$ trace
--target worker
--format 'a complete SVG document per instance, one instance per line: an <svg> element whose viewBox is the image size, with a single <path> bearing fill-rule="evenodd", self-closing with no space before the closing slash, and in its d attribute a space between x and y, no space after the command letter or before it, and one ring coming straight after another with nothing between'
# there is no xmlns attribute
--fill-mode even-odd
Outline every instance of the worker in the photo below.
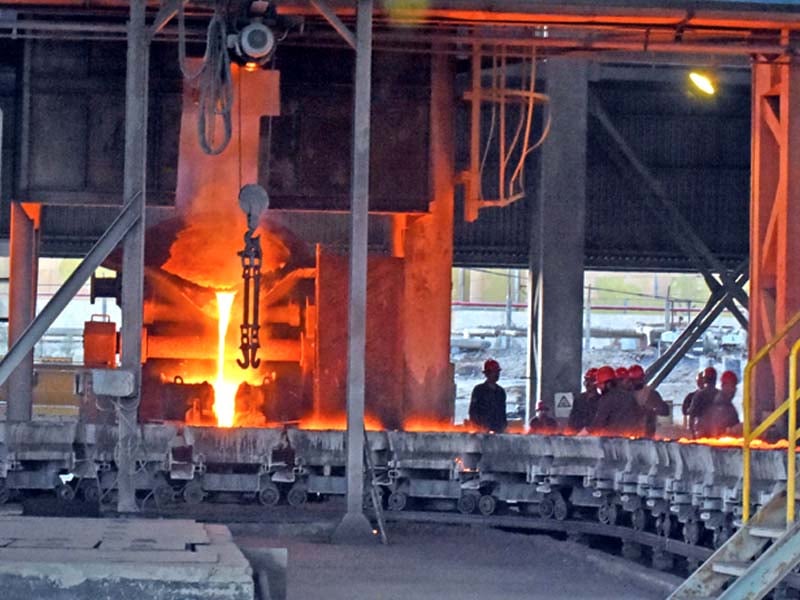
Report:
<svg viewBox="0 0 800 600"><path fill-rule="evenodd" d="M596 414L589 430L590 434L601 434L623 436L638 436L642 434L642 414L632 393L619 385L613 368L609 366L603 366L597 372L597 383L600 394Z"/></svg>
<svg viewBox="0 0 800 600"><path fill-rule="evenodd" d="M711 405L705 412L700 422L699 428L703 437L720 437L734 433L730 430L740 424L738 413L732 402L738 382L738 376L732 371L724 371L720 379L721 389L717 392Z"/></svg>
<svg viewBox="0 0 800 600"><path fill-rule="evenodd" d="M615 371L615 378L617 387L620 387L627 390L631 390L631 385L628 368L624 367L618 367Z"/></svg>
<svg viewBox="0 0 800 600"><path fill-rule="evenodd" d="M484 362L483 372L487 380L473 388L469 409L469 418L472 424L484 430L500 433L504 432L507 426L506 407L506 394L504 389L497 383L502 369L497 361L492 358Z"/></svg>
<svg viewBox="0 0 800 600"><path fill-rule="evenodd" d="M586 371L583 378L584 391L580 394L576 398L569 416L566 430L569 433L577 433L591 425L597 408L597 403L599 396L597 389L596 377L598 368L591 368Z"/></svg>
<svg viewBox="0 0 800 600"><path fill-rule="evenodd" d="M658 416L669 416L670 412L669 406L663 399L659 392L645 384L645 371L640 365L636 364L628 368L629 380L631 384L632 392L643 415L644 436L651 437L655 435Z"/></svg>
<svg viewBox="0 0 800 600"><path fill-rule="evenodd" d="M701 425L705 416L705 414L712 404L718 391L716 387L717 371L712 367L708 367L703 370L704 387L693 395L689 408L690 429L695 438L704 437Z"/></svg>
<svg viewBox="0 0 800 600"><path fill-rule="evenodd" d="M544 402L538 402L537 407L536 416L530 421L529 428L529 433L542 434L546 434L557 433L559 428L557 422L550 414L549 408Z"/></svg>
<svg viewBox="0 0 800 600"><path fill-rule="evenodd" d="M689 421L689 410L693 396L698 391L702 390L705 384L704 371L700 370L697 374L696 379L696 389L688 393L685 397L682 404L682 413L684 417L684 427L688 427Z"/></svg>

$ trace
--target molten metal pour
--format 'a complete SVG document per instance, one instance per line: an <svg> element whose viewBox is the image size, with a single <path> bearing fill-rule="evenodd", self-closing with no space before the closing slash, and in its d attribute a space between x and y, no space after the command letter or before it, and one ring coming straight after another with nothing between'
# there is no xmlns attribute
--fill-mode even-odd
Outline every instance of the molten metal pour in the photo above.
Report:
<svg viewBox="0 0 800 600"><path fill-rule="evenodd" d="M222 427L233 427L235 418L235 398L237 385L224 380L225 337L230 319L230 315L235 293L231 292L217 291L216 295L219 315L218 328L218 342L217 375L214 387L215 396L214 411L217 418L218 425Z"/></svg>

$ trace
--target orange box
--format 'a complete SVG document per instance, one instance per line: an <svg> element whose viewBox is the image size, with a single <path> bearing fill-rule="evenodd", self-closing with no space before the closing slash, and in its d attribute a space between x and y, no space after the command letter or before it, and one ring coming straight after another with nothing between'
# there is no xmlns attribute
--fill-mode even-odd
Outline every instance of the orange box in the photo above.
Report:
<svg viewBox="0 0 800 600"><path fill-rule="evenodd" d="M84 355L84 365L89 367L112 368L116 366L116 349L117 343L116 324L110 321L106 315L102 315L107 320L93 320L98 315L93 315L92 320L84 323L83 345Z"/></svg>

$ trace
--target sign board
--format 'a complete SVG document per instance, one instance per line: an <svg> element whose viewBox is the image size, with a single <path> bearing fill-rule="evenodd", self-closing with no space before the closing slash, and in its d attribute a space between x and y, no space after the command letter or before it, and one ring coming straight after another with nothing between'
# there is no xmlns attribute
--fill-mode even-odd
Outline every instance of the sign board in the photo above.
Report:
<svg viewBox="0 0 800 600"><path fill-rule="evenodd" d="M557 392L554 397L555 417L558 418L568 418L572 409L574 401L573 392Z"/></svg>

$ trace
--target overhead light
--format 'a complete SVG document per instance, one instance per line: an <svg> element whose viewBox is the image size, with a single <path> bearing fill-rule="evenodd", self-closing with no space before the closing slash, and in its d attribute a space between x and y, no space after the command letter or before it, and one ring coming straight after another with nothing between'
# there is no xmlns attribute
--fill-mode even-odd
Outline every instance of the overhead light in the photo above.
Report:
<svg viewBox="0 0 800 600"><path fill-rule="evenodd" d="M689 73L689 78L696 88L707 95L713 95L717 92L713 81L711 77L699 71L693 71Z"/></svg>

